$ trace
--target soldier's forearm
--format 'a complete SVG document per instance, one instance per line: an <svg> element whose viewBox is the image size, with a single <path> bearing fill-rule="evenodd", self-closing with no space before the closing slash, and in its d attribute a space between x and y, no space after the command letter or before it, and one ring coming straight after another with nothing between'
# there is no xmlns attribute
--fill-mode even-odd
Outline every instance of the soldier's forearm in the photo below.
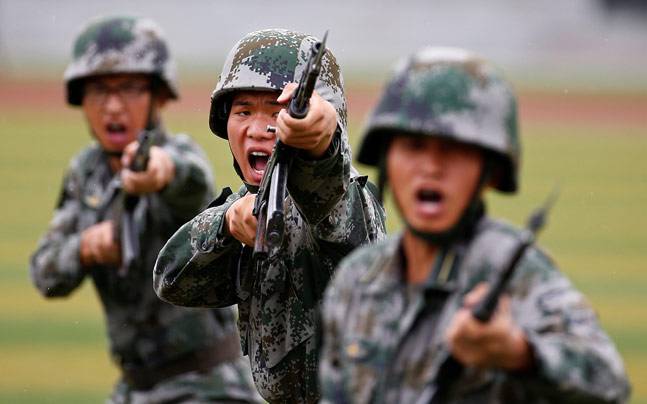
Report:
<svg viewBox="0 0 647 404"><path fill-rule="evenodd" d="M175 174L173 180L164 188L160 194L162 198L171 208L174 215L183 219L183 222L190 220L196 212L203 208L213 196L213 179L207 163L194 153L180 153L174 150L167 150L172 159L175 166Z"/></svg>
<svg viewBox="0 0 647 404"><path fill-rule="evenodd" d="M60 297L69 295L73 290L77 288L84 278L86 271L82 268L79 255L80 235L74 234L64 236L54 237L50 234L43 238L37 251L33 254L30 264L30 273L35 286L44 297Z"/></svg>
<svg viewBox="0 0 647 404"><path fill-rule="evenodd" d="M348 188L350 177L350 163L342 152L340 135L336 134L334 139L325 158L320 160L309 160L298 157L294 157L288 178L288 189L291 196L305 217L311 224L315 224L328 215L330 211L343 197Z"/></svg>
<svg viewBox="0 0 647 404"><path fill-rule="evenodd" d="M519 310L523 314L525 307L541 308L547 315L541 323L530 322L522 326L533 352L534 362L534 371L538 374L537 383L544 383L545 389L559 395L569 391L576 397L581 397L580 402L605 403L624 402L628 396L629 388L622 361L613 343L600 326L594 311L579 292L575 290L567 279L557 271L550 271L537 281L531 299L522 302ZM532 258L537 251L532 250L530 256ZM533 259L534 265L539 262Z"/></svg>
<svg viewBox="0 0 647 404"><path fill-rule="evenodd" d="M168 241L159 254L155 266L153 279L155 291L160 298L173 304L185 306L198 306L221 307L223 302L228 302L232 299L227 292L219 291L220 285L226 291L230 282L229 267L229 260L235 246L234 239L230 236L221 234L220 229L223 223L224 212L211 208L181 227ZM218 217L214 222L214 215Z"/></svg>

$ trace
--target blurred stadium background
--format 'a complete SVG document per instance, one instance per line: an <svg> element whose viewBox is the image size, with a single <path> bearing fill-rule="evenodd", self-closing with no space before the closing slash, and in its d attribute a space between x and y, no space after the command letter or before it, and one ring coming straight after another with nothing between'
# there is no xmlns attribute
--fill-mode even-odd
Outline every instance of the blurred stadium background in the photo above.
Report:
<svg viewBox="0 0 647 404"><path fill-rule="evenodd" d="M194 0L190 2L141 0L88 1L0 0L0 193L0 403L74 403L103 402L118 375L107 354L102 314L92 287L85 285L69 299L47 302L38 295L29 282L28 259L49 220L69 158L90 141L81 113L64 105L62 73L80 25L93 16L126 13L152 17L164 28L179 66L182 100L168 108L166 121L172 132L187 131L207 150L216 173L217 187L238 186L227 144L210 135L207 124L209 97L227 51L245 32L268 27L286 27L320 35L329 28L329 43L344 70L349 100L353 145L357 142L362 123L394 61L424 45L460 46L472 49L501 67L518 88L524 149L521 194L510 199L493 195L488 202L492 212L521 225L527 213L559 182L562 193L541 241L565 272L589 298L622 354L633 385L632 403L647 403L647 113L647 3L640 0L572 0L567 2L496 0L486 2L414 0L381 4L372 0L310 2L249 0L244 2ZM388 206L390 231L398 230L399 223L392 207Z"/></svg>

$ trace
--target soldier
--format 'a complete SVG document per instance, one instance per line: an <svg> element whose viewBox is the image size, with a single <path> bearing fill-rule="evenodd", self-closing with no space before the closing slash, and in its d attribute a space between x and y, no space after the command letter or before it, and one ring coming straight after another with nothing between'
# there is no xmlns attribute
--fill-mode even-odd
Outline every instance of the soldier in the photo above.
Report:
<svg viewBox="0 0 647 404"><path fill-rule="evenodd" d="M114 17L95 20L84 29L75 42L72 60L65 73L67 100L70 105L81 107L96 143L85 148L71 161L53 219L31 260L31 274L35 285L46 298L67 296L75 290L88 275L93 281L105 311L112 357L122 373L110 400L115 403L261 401L253 385L250 368L240 351L235 323L235 309L230 307L212 311L176 307L158 299L152 288L152 269L159 250L174 231L207 204L212 195L213 178L204 153L187 135L170 136L162 125L160 113L167 101L178 97L173 63L158 26L150 20L142 18ZM120 182L126 194L139 196L133 212L137 239L141 245L142 254L129 267L122 264L122 249L115 229L123 216L124 199L119 197L106 202L111 185ZM147 125L154 140L146 170L138 173L127 169L138 145L135 140ZM104 216L101 207L103 202L110 203Z"/></svg>
<svg viewBox="0 0 647 404"><path fill-rule="evenodd" d="M628 385L621 360L611 340L600 327L589 304L539 248L532 245L523 256L493 318L488 323L479 323L469 310L482 299L487 288L483 281L495 278L521 236L520 230L485 215L483 192L490 187L506 193L516 192L520 151L515 96L505 80L485 62L465 50L446 48L425 48L399 64L369 122L361 143L358 161L379 168L382 190L388 181L405 226L402 233L376 245L360 248L343 260L325 294L323 306L323 342L320 377L324 402L367 402L408 403L419 402L476 403L623 402L628 396ZM439 370L450 353L464 369L439 382Z"/></svg>
<svg viewBox="0 0 647 404"><path fill-rule="evenodd" d="M317 384L318 350L315 335L319 328L317 314L324 289L339 260L358 245L381 238L384 233L383 211L370 188L366 177L360 177L352 167L347 135L346 106L341 72L332 53L326 50L320 75L311 99L308 115L301 120L290 117L284 108L306 63L306 55L316 39L300 33L279 29L269 29L250 33L237 43L228 56L218 83L212 95L210 126L215 135L228 140L234 159L234 168L245 183L237 193L221 195L209 208L185 225L169 240L160 253L154 272L154 285L159 296L172 303L190 306L220 307L238 303L240 314L239 322L243 351L249 354L256 386L263 397L272 402L315 402L319 396ZM298 150L289 169L288 196L284 204L286 233L281 247L271 252L257 267L251 259L257 223L252 213L256 191L278 135L266 131L268 125L276 125L279 139Z"/></svg>

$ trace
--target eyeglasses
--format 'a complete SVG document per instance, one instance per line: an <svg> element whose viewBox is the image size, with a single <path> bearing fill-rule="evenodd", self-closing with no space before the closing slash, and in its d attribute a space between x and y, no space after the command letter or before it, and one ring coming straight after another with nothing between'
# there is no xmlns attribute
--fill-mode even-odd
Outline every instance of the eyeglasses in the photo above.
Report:
<svg viewBox="0 0 647 404"><path fill-rule="evenodd" d="M90 82L85 85L84 92L84 97L86 97L88 102L97 105L103 105L107 100L109 95L115 93L122 101L127 103L136 101L141 95L150 90L150 85L148 84L132 82L126 82L117 86L107 86L101 83L95 82Z"/></svg>

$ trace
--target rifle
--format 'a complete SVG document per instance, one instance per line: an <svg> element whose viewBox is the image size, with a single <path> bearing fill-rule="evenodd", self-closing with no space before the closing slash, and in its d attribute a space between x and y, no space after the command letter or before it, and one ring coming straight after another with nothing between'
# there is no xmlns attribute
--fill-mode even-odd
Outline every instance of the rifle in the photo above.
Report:
<svg viewBox="0 0 647 404"><path fill-rule="evenodd" d="M124 201L123 205L124 209L122 213L120 226L121 236L122 263L118 271L118 275L125 276L133 263L139 258L141 251L138 230L134 220L134 211L140 199L137 195L124 194ZM146 170L150 155L150 149L153 143L153 133L145 129L138 135L139 144L129 168L132 172L142 172Z"/></svg>
<svg viewBox="0 0 647 404"><path fill-rule="evenodd" d="M272 154L264 172L255 201L253 212L258 221L253 256L255 260L262 260L266 258L270 250L281 245L284 234L284 209L283 205L287 194L287 180L289 168L294 154L294 149L284 144L277 138ZM321 41L312 45L308 59L295 92L288 106L288 112L292 118L303 119L309 111L309 101L313 93L317 79L320 73L327 35L327 31ZM276 128L268 125L267 131L275 134Z"/></svg>
<svg viewBox="0 0 647 404"><path fill-rule="evenodd" d="M486 295L472 310L472 316L481 323L487 323L493 315L498 305L499 300L516 269L519 262L526 251L534 242L539 232L544 226L547 220L547 216L557 197L559 191L555 188L545 202L538 208L533 211L527 221L526 226L519 238L518 243L507 264ZM432 404L442 402L445 394L451 384L461 376L464 366L450 354L440 366L436 380L436 389L432 392L428 402Z"/></svg>
<svg viewBox="0 0 647 404"><path fill-rule="evenodd" d="M122 262L117 272L119 276L124 277L132 265L140 255L140 247L137 227L134 220L134 211L139 201L139 196L135 195L126 194L123 189L120 177L118 173L110 183L104 199L98 210L99 217L104 217L107 211L116 199L121 199L119 209L115 219L115 240L121 244L121 252ZM153 144L154 136L152 130L143 129L138 136L139 145L131 162L128 168L132 171L137 172L141 172L146 170L148 164L150 153L150 149Z"/></svg>

